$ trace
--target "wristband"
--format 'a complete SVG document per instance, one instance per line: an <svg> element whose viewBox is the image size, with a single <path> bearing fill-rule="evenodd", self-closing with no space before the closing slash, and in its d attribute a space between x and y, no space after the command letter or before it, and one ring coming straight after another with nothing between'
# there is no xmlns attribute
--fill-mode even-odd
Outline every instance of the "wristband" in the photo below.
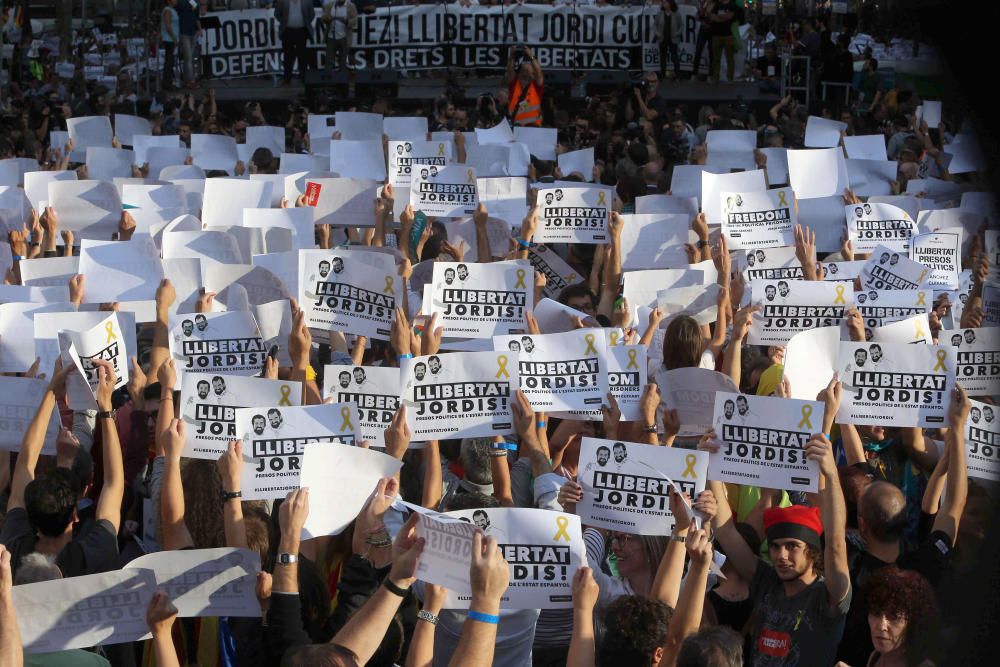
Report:
<svg viewBox="0 0 1000 667"><path fill-rule="evenodd" d="M470 610L467 614L468 619L485 623L497 625L500 619L499 615L491 615Z"/></svg>
<svg viewBox="0 0 1000 667"><path fill-rule="evenodd" d="M17 255L12 255L12 259L14 262L18 262L22 260L23 258L23 256Z"/></svg>
<svg viewBox="0 0 1000 667"><path fill-rule="evenodd" d="M517 451L518 445L515 443L505 441L503 442L497 442L491 443L492 449L497 450Z"/></svg>
<svg viewBox="0 0 1000 667"><path fill-rule="evenodd" d="M410 589L408 588L404 589L391 582L387 576L383 582L383 586L390 592L395 595L399 597L404 598L408 595Z"/></svg>
<svg viewBox="0 0 1000 667"><path fill-rule="evenodd" d="M422 620L430 623L435 626L438 624L438 616L428 611L422 609L418 612L417 616L418 620Z"/></svg>
<svg viewBox="0 0 1000 667"><path fill-rule="evenodd" d="M98 411L95 416L99 419L110 419L114 418L114 410L106 410L104 411Z"/></svg>
<svg viewBox="0 0 1000 667"><path fill-rule="evenodd" d="M397 356L397 361L401 361L405 359L412 359L414 355L411 353L407 353L405 354L401 354Z"/></svg>
<svg viewBox="0 0 1000 667"><path fill-rule="evenodd" d="M536 428L541 429L546 428L547 426L547 422L545 421L538 421L536 424Z"/></svg>
<svg viewBox="0 0 1000 667"><path fill-rule="evenodd" d="M315 371L311 365L307 365L306 370L306 381L315 381L317 375Z"/></svg>
<svg viewBox="0 0 1000 667"><path fill-rule="evenodd" d="M643 428L643 432L646 433L650 434L657 433L658 430L656 425L654 423L654 425L646 427Z"/></svg>
<svg viewBox="0 0 1000 667"><path fill-rule="evenodd" d="M534 247L535 244L524 240L519 237L515 237L515 241L517 242L520 247L527 249Z"/></svg>
<svg viewBox="0 0 1000 667"><path fill-rule="evenodd" d="M241 491L237 491L231 492L222 491L220 495L222 501L227 502L230 500L242 498L242 494Z"/></svg>
<svg viewBox="0 0 1000 667"><path fill-rule="evenodd" d="M828 440L831 440L832 442L830 434L825 432L821 434Z"/></svg>

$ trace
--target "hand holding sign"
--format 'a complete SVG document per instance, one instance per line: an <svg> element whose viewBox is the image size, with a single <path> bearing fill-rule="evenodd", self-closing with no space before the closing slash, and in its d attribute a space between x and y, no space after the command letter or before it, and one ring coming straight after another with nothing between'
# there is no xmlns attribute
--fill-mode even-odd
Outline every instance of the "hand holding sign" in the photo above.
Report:
<svg viewBox="0 0 1000 667"><path fill-rule="evenodd" d="M151 599L146 614L146 623L154 637L154 642L164 639L169 642L171 629L178 613L177 607L172 603L166 592L160 590L155 593Z"/></svg>
<svg viewBox="0 0 1000 667"><path fill-rule="evenodd" d="M425 540L416 536L416 525L420 515L414 512L399 531L392 545L392 566L387 580L400 588L405 589L409 588L416 579L416 572L420 556L423 551Z"/></svg>
<svg viewBox="0 0 1000 667"><path fill-rule="evenodd" d="M481 613L496 615L499 610L501 598L509 585L510 573L508 564L501 553L496 539L492 537L487 538L480 531L473 534L472 557L470 576L472 595L471 610Z"/></svg>
<svg viewBox="0 0 1000 667"><path fill-rule="evenodd" d="M805 447L806 458L818 464L821 474L828 478L838 475L832 445L827 437L822 434L814 434Z"/></svg>

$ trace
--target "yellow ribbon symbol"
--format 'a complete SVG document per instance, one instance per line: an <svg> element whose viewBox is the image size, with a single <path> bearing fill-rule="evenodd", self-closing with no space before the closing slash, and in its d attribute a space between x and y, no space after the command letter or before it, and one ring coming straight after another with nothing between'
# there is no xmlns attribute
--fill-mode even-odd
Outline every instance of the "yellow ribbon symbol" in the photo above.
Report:
<svg viewBox="0 0 1000 667"><path fill-rule="evenodd" d="M597 350L594 346L595 336L592 334L585 334L585 340L587 345L584 354L597 354Z"/></svg>
<svg viewBox="0 0 1000 667"><path fill-rule="evenodd" d="M688 454L685 458L686 467L682 474L683 479L689 477L693 479L698 479L694 467L697 461L696 455L692 454Z"/></svg>
<svg viewBox="0 0 1000 667"><path fill-rule="evenodd" d="M383 292L386 293L392 293L394 290L394 280L393 276L387 275L385 277L385 286Z"/></svg>
<svg viewBox="0 0 1000 667"><path fill-rule="evenodd" d="M105 329L107 336L106 344L110 343L113 340L117 340L117 336L114 332L114 325L113 321L107 321L105 324Z"/></svg>
<svg viewBox="0 0 1000 667"><path fill-rule="evenodd" d="M565 278L565 279L567 283L571 283L575 280L576 276L574 273L569 273Z"/></svg>
<svg viewBox="0 0 1000 667"><path fill-rule="evenodd" d="M796 428L806 428L811 430L813 428L811 424L810 417L813 411L813 407L808 404L802 406L801 410L802 418L798 424Z"/></svg>
<svg viewBox="0 0 1000 667"><path fill-rule="evenodd" d="M637 353L637 349L629 349L627 352L629 360L627 365L627 369L634 369L638 370L638 365L636 361Z"/></svg>
<svg viewBox="0 0 1000 667"><path fill-rule="evenodd" d="M527 288L524 282L525 274L525 269L517 269L516 271L517 281L514 288Z"/></svg>
<svg viewBox="0 0 1000 667"><path fill-rule="evenodd" d="M919 340L925 338L926 336L925 332L923 331L921 323L919 319L916 319L914 323L915 325L915 340Z"/></svg>
<svg viewBox="0 0 1000 667"><path fill-rule="evenodd" d="M568 542L572 542L567 530L570 521L564 516L560 516L556 518L557 529L558 528L557 532L553 538L553 541L559 541L560 539L564 539Z"/></svg>
<svg viewBox="0 0 1000 667"><path fill-rule="evenodd" d="M918 278L917 285L922 284L927 273L927 269L923 269L919 277Z"/></svg>
<svg viewBox="0 0 1000 667"><path fill-rule="evenodd" d="M350 419L351 409L348 405L341 408L342 423L339 430L344 431L349 430L353 431L354 427Z"/></svg>
<svg viewBox="0 0 1000 667"><path fill-rule="evenodd" d="M291 406L290 397L291 387L288 385L281 385L280 390L281 398L278 403L278 406Z"/></svg>
<svg viewBox="0 0 1000 667"><path fill-rule="evenodd" d="M439 143L438 148L438 156L445 156L445 144L443 143Z"/></svg>
<svg viewBox="0 0 1000 667"><path fill-rule="evenodd" d="M469 169L468 171L467 169L467 183L471 185L474 181L474 171L473 169Z"/></svg>
<svg viewBox="0 0 1000 667"><path fill-rule="evenodd" d="M943 371L948 372L944 361L946 357L946 350L939 350L936 354L937 358L937 362L932 371Z"/></svg>
<svg viewBox="0 0 1000 667"><path fill-rule="evenodd" d="M506 368L506 366L509 358L505 355L499 355L497 358L498 371L495 377L496 379L500 379L501 377L510 378L510 376Z"/></svg>
<svg viewBox="0 0 1000 667"><path fill-rule="evenodd" d="M925 292L923 291L919 291L917 297L917 301L916 305L921 305L926 306L925 299Z"/></svg>
<svg viewBox="0 0 1000 667"><path fill-rule="evenodd" d="M835 289L837 295L833 305L842 304L846 304L845 297L844 299L845 286L841 284L836 284Z"/></svg>
<svg viewBox="0 0 1000 667"><path fill-rule="evenodd" d="M605 205L605 195L606 193L602 190L598 192L598 205Z"/></svg>
<svg viewBox="0 0 1000 667"><path fill-rule="evenodd" d="M778 191L779 202L781 206L786 206L788 205L786 201L785 191L781 190Z"/></svg>
<svg viewBox="0 0 1000 667"><path fill-rule="evenodd" d="M618 334L617 330L611 330L609 333L610 343L608 344L612 347L617 346Z"/></svg>

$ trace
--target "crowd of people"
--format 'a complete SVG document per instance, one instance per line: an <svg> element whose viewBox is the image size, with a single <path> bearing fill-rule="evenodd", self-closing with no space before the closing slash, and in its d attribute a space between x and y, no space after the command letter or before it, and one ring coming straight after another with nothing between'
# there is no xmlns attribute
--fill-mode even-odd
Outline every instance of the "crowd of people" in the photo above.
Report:
<svg viewBox="0 0 1000 667"><path fill-rule="evenodd" d="M648 348L639 420L623 420L613 396L598 421L557 417L534 410L521 391L510 395L511 432L496 437L430 441L415 448L402 403L384 432L384 452L402 463L398 473L380 480L347 529L333 535L305 538L303 530L312 512L308 487L262 502L241 499L243 472L253 459L234 438L217 461L191 458L179 390L184 371L169 347L177 317L223 310L197 275L201 288L190 312L178 310L177 286L165 278L156 288L153 320L136 326L126 386L116 390L115 370L107 360L87 360L95 378L96 410L71 410L66 384L75 367L64 353L52 368L31 367L7 376L46 380L17 448L0 468L0 665L945 665L962 618L960 584L975 576L978 556L989 528L996 484L969 472L966 436L973 400L992 405L1000 391L970 396L958 385L944 399L947 415L935 429L839 421L845 378L823 378L828 383L816 398L826 409L801 452L820 479L815 492L709 482L694 498L674 490L669 498L673 527L650 536L583 525L586 565L572 572L572 608L506 609L503 603L512 573L498 539L477 531L465 567L471 590L467 610L447 608L443 587L420 579L422 514L396 500L435 512L517 507L573 514L585 495L582 470L577 469L584 437L718 454L724 443L714 428L686 438L654 379L658 371L715 369L748 396L790 397L784 347L746 343L761 297L704 211L691 216L689 265L708 263L717 271L716 317L708 324L651 305L622 299L623 227L648 195L670 195L675 167L710 162L707 138L715 130L754 130L757 149L803 149L809 115L842 121L844 137L880 136L896 166L894 194L910 192L909 181L945 183L954 190L915 193L922 209L957 208L961 193L987 192L982 172L950 174L946 149L958 138L962 119L947 112L935 128L916 115L923 100L905 81L885 87L867 53L851 105L806 107L790 96L756 113L742 99L695 109L671 99L669 83L651 71L625 91L575 104L547 93L544 75L530 48L512 49L503 89L470 101L444 96L404 115L393 99L335 101L328 97L271 107L251 101L220 105L211 91L200 93L192 63L198 9L187 0L166 0L161 37L166 52L165 91L148 116L154 136L176 135L186 149L196 134L224 134L244 144L249 127L276 126L284 129L283 153L261 147L228 170L199 170L189 157L185 180L280 174L288 154L308 154L330 138L310 135L309 115L361 112L425 117L430 131L452 133L459 164L475 131L508 124L557 129L556 153L594 148L592 173L562 173L557 161L532 155L523 220L509 228L509 252L498 254L488 239L489 205L480 203L472 217L476 263L527 260L539 226L537 190L561 182L565 186L614 188L614 211L609 213L605 244L549 244L583 281L562 289L555 300L580 314L572 328L622 329L629 341ZM46 652L23 651L16 588L116 571L148 552L240 548L259 555L258 616L184 618L162 590L144 612L151 639ZM451 354L435 318L422 318L422 294L411 288L382 340L307 327L299 293L288 293L291 330L277 342L289 361L269 355L258 377L302 382L301 405L323 405L327 365L398 367L409 358ZM0 158L34 160L0 196L23 188L25 171L74 171L87 180L89 167L73 159L73 142L56 146L52 133L68 131L68 119L140 112L140 101L124 72L113 91L77 74L63 78L53 68L12 87ZM369 226L318 225L307 247L350 252L391 253L400 277L409 281L420 263L469 261L471 247L408 204L408 193L381 188ZM933 343L952 341L953 332L996 326L983 299L997 277L986 224L997 220L981 216L960 259L968 278L963 290L936 290L929 321ZM5 286L22 287L25 263L80 255L80 235L60 224L60 207L0 210L10 248ZM710 49L712 79L719 79L720 60L733 72L732 23L740 10L729 0L706 3L698 49ZM817 254L809 219L794 231L797 264L808 282L825 280L824 264L867 260L845 229L839 252ZM285 79L305 45L306 0L278 0L276 14L285 41ZM372 3L328 2L329 58L343 65L356 15ZM808 30L802 49L822 49L833 72L841 63L828 32ZM858 308L846 308L844 341L871 340ZM69 303L84 311L92 283L85 273L68 279ZM153 236L123 210L114 241ZM774 79L775 53L769 49L755 64L763 85ZM45 301L39 292L0 292L0 303ZM148 164L134 164L132 182L161 183ZM54 414L59 426L53 455L42 449ZM180 55L185 90L174 90L174 58ZM634 326L632 307L650 305L650 316ZM528 312L523 330L548 334ZM309 206L305 191L280 206ZM535 273L536 302L548 278ZM120 303L99 303L100 311L119 312ZM754 150L755 164L767 168L763 150ZM845 205L866 199L843 192Z"/></svg>

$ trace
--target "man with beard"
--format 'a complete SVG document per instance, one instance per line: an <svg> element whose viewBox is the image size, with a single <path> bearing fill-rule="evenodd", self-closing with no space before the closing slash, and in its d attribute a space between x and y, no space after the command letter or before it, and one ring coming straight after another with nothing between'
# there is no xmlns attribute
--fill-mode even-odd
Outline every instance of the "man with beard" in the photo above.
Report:
<svg viewBox="0 0 1000 667"><path fill-rule="evenodd" d="M202 314L195 315L195 325L198 331L205 331L208 325L208 321L206 317Z"/></svg>
<svg viewBox="0 0 1000 667"><path fill-rule="evenodd" d="M525 353L532 353L534 346L533 340L527 336L523 336L521 340L521 346Z"/></svg>
<svg viewBox="0 0 1000 667"><path fill-rule="evenodd" d="M211 386L209 382L205 380L202 380L197 383L197 391L199 399L203 400L207 398L211 390Z"/></svg>
<svg viewBox="0 0 1000 667"><path fill-rule="evenodd" d="M432 375L436 375L441 371L442 365L440 359L437 355L435 355L428 358L428 367Z"/></svg>
<svg viewBox="0 0 1000 667"><path fill-rule="evenodd" d="M365 371L359 366L354 368L353 373L356 384L360 386L365 383L366 377Z"/></svg>
<svg viewBox="0 0 1000 667"><path fill-rule="evenodd" d="M212 379L212 387L214 392L216 396L220 396L224 395L226 391L226 387L225 380L220 376L214 376Z"/></svg>
<svg viewBox="0 0 1000 667"><path fill-rule="evenodd" d="M194 323L190 320L186 319L183 320L181 325L183 334L185 337L189 337L192 335L194 328Z"/></svg>
<svg viewBox="0 0 1000 667"><path fill-rule="evenodd" d="M252 429L257 436L262 435L265 429L266 425L266 420L264 416L260 415L255 415L252 419Z"/></svg>
<svg viewBox="0 0 1000 667"><path fill-rule="evenodd" d="M787 297L790 291L789 285L787 281L779 281L777 285L778 289L778 292L781 297Z"/></svg>
<svg viewBox="0 0 1000 667"><path fill-rule="evenodd" d="M414 366L413 371L415 377L417 381L421 381L425 378L427 368L424 363L420 362Z"/></svg>
<svg viewBox="0 0 1000 667"><path fill-rule="evenodd" d="M267 413L269 422L272 429L278 429L282 425L283 421L282 415L279 410L272 408Z"/></svg>

